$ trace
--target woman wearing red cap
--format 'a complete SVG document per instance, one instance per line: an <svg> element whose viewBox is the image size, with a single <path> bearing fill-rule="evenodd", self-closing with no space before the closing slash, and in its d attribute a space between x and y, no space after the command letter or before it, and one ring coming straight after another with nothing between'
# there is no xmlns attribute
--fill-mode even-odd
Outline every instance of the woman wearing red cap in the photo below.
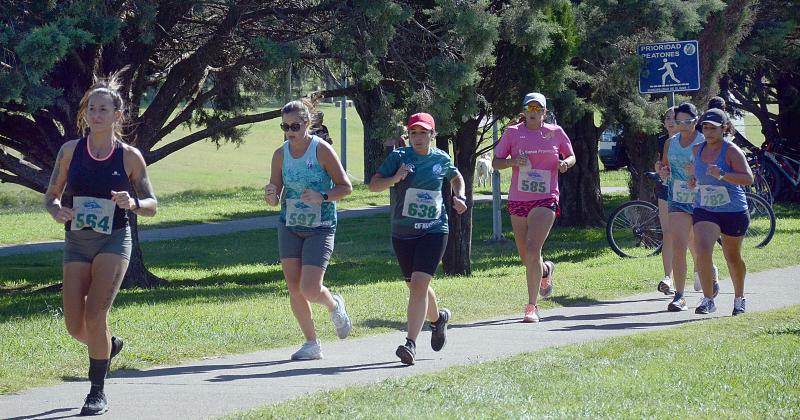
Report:
<svg viewBox="0 0 800 420"><path fill-rule="evenodd" d="M540 93L528 93L522 103L525 121L508 127L496 147L493 168L500 170L512 167L512 178L508 201L508 207L516 243L521 260L525 266L528 289L528 303L525 308L523 322L538 322L540 318L537 303L537 292L546 298L552 294L552 277L555 267L552 261L543 261L541 254L542 248L556 217L560 212L559 203L558 174L565 172L576 163L570 140L559 125L544 124L546 112L546 98Z"/></svg>
<svg viewBox="0 0 800 420"><path fill-rule="evenodd" d="M407 315L407 342L397 348L396 354L405 365L414 365L416 354L416 340L427 317L430 321L432 350L440 351L446 343L446 327L451 315L449 309L438 309L435 292L430 284L447 245L448 233L448 222L447 211L441 191L445 179L449 180L453 190L452 206L460 214L466 210L466 202L464 181L448 154L432 145L436 134L434 118L426 113L418 113L411 116L408 121L409 139L411 146L396 149L389 154L369 183L369 191L380 192L389 188L392 196L392 244L410 293Z"/></svg>

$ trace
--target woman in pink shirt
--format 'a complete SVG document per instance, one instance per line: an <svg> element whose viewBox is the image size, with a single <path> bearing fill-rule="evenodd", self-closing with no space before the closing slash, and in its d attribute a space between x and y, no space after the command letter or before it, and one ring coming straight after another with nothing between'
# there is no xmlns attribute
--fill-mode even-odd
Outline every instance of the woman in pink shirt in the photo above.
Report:
<svg viewBox="0 0 800 420"><path fill-rule="evenodd" d="M525 266L528 289L528 302L522 322L538 322L540 318L537 306L537 292L544 298L551 296L554 262L543 260L541 254L542 248L556 217L560 212L559 203L558 175L565 172L574 165L576 161L570 141L560 126L543 123L546 112L546 98L540 93L528 93L522 103L525 118L524 122L509 126L496 146L493 167L498 170L512 167L512 177L508 200L508 207L516 243L521 260Z"/></svg>

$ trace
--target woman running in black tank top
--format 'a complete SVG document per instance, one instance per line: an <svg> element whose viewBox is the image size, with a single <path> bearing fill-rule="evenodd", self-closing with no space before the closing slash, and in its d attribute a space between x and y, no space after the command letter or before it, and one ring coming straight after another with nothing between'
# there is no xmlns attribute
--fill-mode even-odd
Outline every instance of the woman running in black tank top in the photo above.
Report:
<svg viewBox="0 0 800 420"><path fill-rule="evenodd" d="M85 94L81 101L77 119L79 131L86 137L66 142L59 151L45 196L45 207L56 222L65 224L63 299L65 321L69 334L88 346L90 390L80 415L94 415L106 412L108 407L104 391L104 380L112 358L122 350L123 341L110 335L108 327L108 313L127 269L131 251L131 235L126 211L131 211L140 216L152 216L156 213L157 202L148 178L143 157L137 149L121 142L120 126L123 118L123 102L117 90L116 74L108 79L97 82Z"/></svg>

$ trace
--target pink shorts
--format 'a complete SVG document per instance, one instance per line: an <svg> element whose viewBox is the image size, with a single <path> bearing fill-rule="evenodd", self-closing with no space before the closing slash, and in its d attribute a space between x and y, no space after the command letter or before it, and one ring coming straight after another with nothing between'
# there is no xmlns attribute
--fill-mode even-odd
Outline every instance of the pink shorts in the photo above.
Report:
<svg viewBox="0 0 800 420"><path fill-rule="evenodd" d="M527 217L530 212L533 208L542 207L550 209L555 213L556 217L560 216L560 207L556 198L548 198L548 199L529 201L513 201L509 200L507 203L508 210L510 215L522 217Z"/></svg>

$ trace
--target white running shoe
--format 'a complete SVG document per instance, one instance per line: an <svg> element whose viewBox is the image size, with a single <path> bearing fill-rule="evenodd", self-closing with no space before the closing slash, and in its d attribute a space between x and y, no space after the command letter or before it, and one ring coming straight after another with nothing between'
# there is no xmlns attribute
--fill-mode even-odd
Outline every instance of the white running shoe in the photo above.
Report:
<svg viewBox="0 0 800 420"><path fill-rule="evenodd" d="M658 291L666 295L671 295L675 293L675 292L671 278L669 276L665 276L659 283L657 287Z"/></svg>
<svg viewBox="0 0 800 420"><path fill-rule="evenodd" d="M697 291L701 291L702 287L699 276L699 273L695 271L694 274L694 290ZM713 282L716 283L718 282L718 269L716 265L712 265L712 274Z"/></svg>
<svg viewBox="0 0 800 420"><path fill-rule="evenodd" d="M344 300L341 295L333 294L332 297L336 301L337 305L336 309L330 314L331 320L335 327L337 336L341 339L347 338L352 328L351 321L346 311Z"/></svg>
<svg viewBox="0 0 800 420"><path fill-rule="evenodd" d="M323 357L319 340L313 341L306 341L301 347L298 351L291 355L291 360L315 360L322 359Z"/></svg>

